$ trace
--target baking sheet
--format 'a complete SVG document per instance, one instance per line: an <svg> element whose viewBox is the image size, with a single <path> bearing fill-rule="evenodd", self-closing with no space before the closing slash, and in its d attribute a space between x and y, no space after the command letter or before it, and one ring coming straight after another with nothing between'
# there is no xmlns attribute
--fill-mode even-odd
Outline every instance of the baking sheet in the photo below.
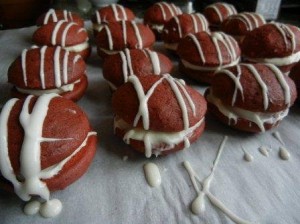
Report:
<svg viewBox="0 0 300 224"><path fill-rule="evenodd" d="M96 155L88 171L83 177L63 191L53 193L52 197L60 199L63 204L63 211L58 217L51 219L44 219L38 215L32 216L27 216L21 211L24 204L19 198L0 190L0 224L15 223L187 223L233 223L226 216L206 199L206 209L203 214L196 216L191 213L190 206L196 194L187 172L182 165L182 161L189 161L201 180L209 174L220 143L225 135L230 136L222 154L211 185L210 191L234 213L242 218L253 222L266 223L300 223L300 152L299 148L300 138L300 110L299 105L294 106L291 110L289 115L277 129L258 135L249 134L234 130L223 125L208 115L206 130L200 139L188 149L168 156L148 159L132 150L113 134L113 116L111 106L111 93L102 76L101 61L96 54L94 43L92 57L88 61L87 73L89 81L89 86L85 95L78 103L87 114L93 127L98 134L99 141ZM36 27L32 27L13 30L0 31L0 109L9 97L11 87L7 82L7 69L12 62L21 52L23 48L28 48L32 45L31 36ZM146 182L143 171L143 165L149 161L155 162L158 166L162 176L162 184L156 188L151 188ZM279 132L291 155L291 159L287 161L281 160L278 154L280 143L272 135L275 130ZM264 156L257 150L262 144L272 148L269 157ZM251 162L246 162L243 158L242 145L255 159ZM186 82L202 92L206 87L201 87L190 80ZM174 76L181 77L175 65ZM158 43L155 48L166 53ZM123 156L128 156L128 160L123 160ZM174 61L176 57L170 56Z"/></svg>

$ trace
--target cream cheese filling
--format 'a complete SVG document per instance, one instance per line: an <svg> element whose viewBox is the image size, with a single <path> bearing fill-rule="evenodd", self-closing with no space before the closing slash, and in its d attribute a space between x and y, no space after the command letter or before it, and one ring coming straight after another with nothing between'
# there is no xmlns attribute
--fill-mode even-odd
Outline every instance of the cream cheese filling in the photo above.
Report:
<svg viewBox="0 0 300 224"><path fill-rule="evenodd" d="M227 68L233 66L237 65L239 63L240 59L240 57L237 58L237 59L229 64L212 67L210 66L199 66L191 63L183 59L181 61L184 66L185 67L193 70L206 71L216 71Z"/></svg>
<svg viewBox="0 0 300 224"><path fill-rule="evenodd" d="M118 53L121 51L108 50L103 48L99 48L99 50L101 50L103 52L108 55L113 55Z"/></svg>
<svg viewBox="0 0 300 224"><path fill-rule="evenodd" d="M52 93L61 94L65 92L68 92L73 91L75 84L79 83L80 81L80 79L70 84L64 85L58 88L54 89L36 90L38 89L27 89L16 87L17 91L21 93L31 95L40 96L44 94L48 94Z"/></svg>
<svg viewBox="0 0 300 224"><path fill-rule="evenodd" d="M260 129L263 133L265 131L264 124L265 123L271 124L275 124L276 122L280 121L285 117L286 117L289 111L289 107L285 110L278 112L274 113L254 112L242 109L237 107L226 105L224 105L222 101L218 98L214 96L211 89L210 88L210 92L207 96L207 101L211 103L216 106L221 113L229 119L229 126L232 119L236 123L237 123L237 119L240 118L251 121L252 122L256 124Z"/></svg>
<svg viewBox="0 0 300 224"><path fill-rule="evenodd" d="M126 131L125 135L124 135L123 139L126 144L129 144L131 139L141 141L143 141L145 145L145 155L149 158L152 154L159 155L162 151L166 151L170 150L175 147L178 143L184 142L186 148L190 146L190 143L188 139L193 133L195 129L196 129L203 123L204 119L203 118L193 126L188 128L188 129L177 132L163 132L147 130L140 128L136 128L131 126L123 120L116 116L114 120L114 129L118 128Z"/></svg>
<svg viewBox="0 0 300 224"><path fill-rule="evenodd" d="M300 59L300 51L298 52L290 55L286 57L278 58L250 58L244 57L248 60L253 62L270 63L279 66L291 65L290 64L298 62Z"/></svg>
<svg viewBox="0 0 300 224"><path fill-rule="evenodd" d="M72 52L80 52L88 48L89 46L89 45L88 41L85 42L77 45L73 45L68 47L64 47L64 49Z"/></svg>

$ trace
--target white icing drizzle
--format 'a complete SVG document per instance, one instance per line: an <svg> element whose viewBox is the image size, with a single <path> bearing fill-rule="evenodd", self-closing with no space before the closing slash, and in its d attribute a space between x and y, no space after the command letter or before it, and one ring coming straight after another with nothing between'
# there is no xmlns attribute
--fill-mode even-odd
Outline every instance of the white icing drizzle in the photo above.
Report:
<svg viewBox="0 0 300 224"><path fill-rule="evenodd" d="M244 160L248 162L252 162L254 158L252 158L254 157L250 154L242 147L243 153L244 151L244 157L243 155Z"/></svg>
<svg viewBox="0 0 300 224"><path fill-rule="evenodd" d="M127 28L126 21L124 20L122 20L121 24L122 22L122 31L124 43L125 47L127 44Z"/></svg>
<svg viewBox="0 0 300 224"><path fill-rule="evenodd" d="M96 13L96 19L98 24L101 24L101 18L100 14L98 10L97 9L95 15Z"/></svg>
<svg viewBox="0 0 300 224"><path fill-rule="evenodd" d="M25 86L27 86L27 68L26 63L27 51L29 50L25 49L22 51L21 58L22 70L23 74L23 78Z"/></svg>
<svg viewBox="0 0 300 224"><path fill-rule="evenodd" d="M199 21L200 21L202 26L202 30L205 31L209 29L208 23L207 19L203 15L199 13L196 13L191 15L196 15L194 16L198 17Z"/></svg>
<svg viewBox="0 0 300 224"><path fill-rule="evenodd" d="M152 66L153 66L153 70L154 74L160 74L161 72L161 70L160 61L157 53L153 51L146 49L146 51L148 54L150 58Z"/></svg>
<svg viewBox="0 0 300 224"><path fill-rule="evenodd" d="M128 78L129 74L128 76L127 63L126 57L123 51L121 51L119 52L122 62L122 70L124 83L127 82Z"/></svg>
<svg viewBox="0 0 300 224"><path fill-rule="evenodd" d="M63 61L63 83L66 84L68 83L68 63L69 55L69 51L65 51Z"/></svg>
<svg viewBox="0 0 300 224"><path fill-rule="evenodd" d="M73 60L73 64L76 64L78 61L79 60L82 58L81 55L76 55Z"/></svg>
<svg viewBox="0 0 300 224"><path fill-rule="evenodd" d="M46 88L45 81L44 65L45 63L45 55L47 48L47 46L43 46L40 50L40 77L41 81L42 89L45 89Z"/></svg>
<svg viewBox="0 0 300 224"><path fill-rule="evenodd" d="M66 46L65 42L66 44L66 40L67 34L70 28L74 25L76 25L76 23L70 22L64 29L62 34L62 38L61 43L62 47L65 47ZM78 30L78 33L86 30L83 28L82 28Z"/></svg>
<svg viewBox="0 0 300 224"><path fill-rule="evenodd" d="M118 12L116 5L117 4L111 4L111 6L114 16L117 22L118 21L120 20Z"/></svg>
<svg viewBox="0 0 300 224"><path fill-rule="evenodd" d="M131 56L130 54L130 50L126 48L124 51L126 56L127 61L126 65L127 64L129 71L129 72L128 76L133 75L134 75L132 64Z"/></svg>
<svg viewBox="0 0 300 224"><path fill-rule="evenodd" d="M268 157L269 155L270 148L269 150L266 146L263 146L259 147L259 152L264 156Z"/></svg>
<svg viewBox="0 0 300 224"><path fill-rule="evenodd" d="M41 170L41 142L65 141L72 140L72 138L59 139L53 138L46 138L42 137L43 129L43 125L47 115L49 105L52 99L59 96L56 94L45 94L38 98L34 105L31 113L29 113L30 102L33 96L28 96L25 100L19 117L20 123L24 131L24 137L22 147L20 153L20 173L25 180L22 182L18 181L13 169L11 163L8 153L8 119L12 109L19 99L10 99L5 105L0 116L0 167L1 173L6 179L12 183L16 194L23 200L29 201L32 195L36 195L47 201L41 205L38 201L29 202L24 208L24 212L28 215L32 215L39 211L43 217L53 217L59 214L62 208L61 202L59 200L55 199L50 200L50 193L47 185L40 179L47 179L57 175L66 163L86 145L89 136L97 134L94 132L90 132L80 146L69 156L57 164L54 165L43 170Z"/></svg>
<svg viewBox="0 0 300 224"><path fill-rule="evenodd" d="M164 74L157 82L153 84L146 94L145 94L142 86L139 80L136 76L129 76L128 81L132 83L136 91L139 101L139 108L134 120L133 126L136 127L141 117L142 121L144 130L149 130L150 125L148 105L148 101L158 85L164 80L168 82L171 88L177 99L179 105L182 112L182 116L183 120L184 130L189 130L189 122L187 106L183 96L184 95L193 111L193 115L195 116L196 112L195 106L191 98L180 81L174 79L168 74ZM151 140L148 134L144 134L143 136L145 144L145 151L146 157L150 157L152 153ZM125 134L124 139L128 145L132 135L134 134L134 130L132 129ZM189 144L186 139L186 145L190 145ZM181 93L180 88L184 94ZM202 123L202 121L198 124Z"/></svg>
<svg viewBox="0 0 300 224"><path fill-rule="evenodd" d="M188 161L185 161L183 164L189 175L195 190L197 192L197 196L192 203L191 209L194 214L198 215L204 212L205 210L205 196L209 199L211 203L219 209L229 218L234 222L238 224L250 224L251 222L245 220L239 217L232 212L219 200L210 192L210 186L214 176L215 171L220 159L221 154L225 146L226 142L228 138L229 137L225 136L219 148L218 153L213 163L213 168L212 166L211 172L202 182L199 177L198 177ZM200 184L201 189L200 190L197 184L197 180Z"/></svg>
<svg viewBox="0 0 300 224"><path fill-rule="evenodd" d="M56 13L57 12L53 9L50 9L46 14L43 21L43 24L47 24L51 15L53 22L57 22L58 20Z"/></svg>
<svg viewBox="0 0 300 224"><path fill-rule="evenodd" d="M214 10L218 16L221 23L225 18L222 15L221 10L220 12L220 7L225 7L228 13L227 17L228 16L229 16L237 13L234 7L235 6L229 5L231 4L221 3L215 3L217 4L213 4L206 7L209 8L210 8Z"/></svg>
<svg viewBox="0 0 300 224"><path fill-rule="evenodd" d="M52 33L51 39L51 43L52 45L56 45L57 43L57 38L58 32L63 23L65 23L65 21L63 20L61 20L57 22Z"/></svg>
<svg viewBox="0 0 300 224"><path fill-rule="evenodd" d="M289 26L281 23L272 23L277 29L279 31L283 38L285 43L286 49L288 49L288 38L290 39L291 43L291 49L293 54L296 49L296 38L294 33L290 28Z"/></svg>
<svg viewBox="0 0 300 224"><path fill-rule="evenodd" d="M263 24L265 24L265 20L264 19L260 14L248 12L244 12L239 14L231 18L234 19L239 20L244 23L248 31L250 31L254 29L255 28L259 27L260 23Z"/></svg>
<svg viewBox="0 0 300 224"><path fill-rule="evenodd" d="M143 47L143 43L142 38L140 33L139 28L135 22L133 21L131 21L132 26L135 33L135 35L137 39L138 43L137 48L142 49Z"/></svg>
<svg viewBox="0 0 300 224"><path fill-rule="evenodd" d="M199 41L196 37L195 35L190 33L190 34L187 35L192 39L192 40L196 46L197 49L201 59L204 64L205 64L206 60L202 49L201 45Z"/></svg>
<svg viewBox="0 0 300 224"><path fill-rule="evenodd" d="M149 162L144 165L144 172L147 183L152 187L158 187L161 183L161 177L160 172L158 166L154 163Z"/></svg>
<svg viewBox="0 0 300 224"><path fill-rule="evenodd" d="M291 104L291 95L290 88L286 80L284 75L275 65L271 64L267 64L267 65L274 73L283 90L285 98L285 101L286 105L290 106Z"/></svg>
<svg viewBox="0 0 300 224"><path fill-rule="evenodd" d="M175 16L174 19L177 25L178 33L180 38L182 38L183 37L181 25L179 20L178 16Z"/></svg>
<svg viewBox="0 0 300 224"><path fill-rule="evenodd" d="M165 19L166 21L166 13L164 9L164 5L163 7L162 3L156 3L156 5L158 5L162 13L164 21Z"/></svg>
<svg viewBox="0 0 300 224"><path fill-rule="evenodd" d="M113 42L112 35L110 29L106 24L104 27L105 31L106 29L107 39L108 37L109 50L113 50Z"/></svg>
<svg viewBox="0 0 300 224"><path fill-rule="evenodd" d="M117 5L121 11L123 16L122 20L127 20L127 18L128 20L127 15L125 11L125 8L121 5L117 4Z"/></svg>
<svg viewBox="0 0 300 224"><path fill-rule="evenodd" d="M263 97L264 110L267 110L269 105L268 88L264 81L262 79L256 68L253 65L249 64L244 64L244 66L248 68L251 72L260 86L262 91Z"/></svg>
<svg viewBox="0 0 300 224"><path fill-rule="evenodd" d="M279 150L279 155L282 160L289 160L290 158L290 154L286 148L284 147L280 147Z"/></svg>
<svg viewBox="0 0 300 224"><path fill-rule="evenodd" d="M286 145L285 144L281 137L280 133L277 131L273 133L273 135L282 145Z"/></svg>
<svg viewBox="0 0 300 224"><path fill-rule="evenodd" d="M55 81L55 85L56 87L60 87L61 85L61 78L60 61L60 57L61 47L57 47L55 50L54 55L54 71Z"/></svg>

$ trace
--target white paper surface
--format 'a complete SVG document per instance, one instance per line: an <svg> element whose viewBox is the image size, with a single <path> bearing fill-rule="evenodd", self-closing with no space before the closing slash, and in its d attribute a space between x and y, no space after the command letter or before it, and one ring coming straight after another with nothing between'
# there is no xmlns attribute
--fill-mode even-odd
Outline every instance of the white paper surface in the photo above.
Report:
<svg viewBox="0 0 300 224"><path fill-rule="evenodd" d="M281 124L279 128L260 135L247 134L227 127L207 115L206 130L200 139L188 149L165 157L147 159L142 155L135 152L113 134L113 116L111 106L111 93L102 76L101 62L96 53L94 44L93 54L88 61L87 73L89 81L89 86L85 95L78 103L87 114L93 127L98 133L99 144L96 155L88 171L83 177L63 191L56 192L51 195L61 200L63 204L63 211L59 216L53 219L43 219L39 215L31 216L25 216L22 210L24 203L17 197L0 190L0 223L4 224L13 223L153 223L233 223L221 211L217 209L206 199L206 210L202 215L196 216L191 213L190 206L196 194L189 177L181 163L185 160L189 161L201 180L208 175L220 143L225 135L229 136L228 142L225 147L209 190L234 213L242 218L253 222L266 223L300 223L300 152L299 148L300 138L300 110L299 105L294 106L289 115ZM0 31L0 106L9 98L11 86L7 82L7 69L12 62L21 52L23 48L31 47L31 36L36 27L15 30ZM161 172L162 184L157 188L152 188L148 186L143 173L143 165L148 161L156 162ZM275 131L279 131L292 157L289 161L282 161L277 154L280 144L271 134ZM272 148L269 157L265 157L257 150L262 144ZM242 145L254 158L253 162L248 163L243 158ZM198 85L190 80L186 81L202 92L205 88ZM181 78L175 66L174 74ZM123 161L123 156L128 156L128 161Z"/></svg>

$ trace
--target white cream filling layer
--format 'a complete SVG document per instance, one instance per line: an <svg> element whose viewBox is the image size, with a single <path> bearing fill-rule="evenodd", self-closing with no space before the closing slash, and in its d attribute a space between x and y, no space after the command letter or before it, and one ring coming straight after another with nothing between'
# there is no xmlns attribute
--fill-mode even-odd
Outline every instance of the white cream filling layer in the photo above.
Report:
<svg viewBox="0 0 300 224"><path fill-rule="evenodd" d="M101 24L93 23L92 27L93 29L94 30L99 32L103 29L104 25L105 24Z"/></svg>
<svg viewBox="0 0 300 224"><path fill-rule="evenodd" d="M184 141L185 147L186 148L190 147L190 143L188 139L197 128L204 122L204 117L197 123L193 126L185 130L178 132L162 132L147 130L140 128L135 128L131 126L123 120L115 117L114 122L114 129L118 128L126 131L125 135L124 135L123 139L126 144L129 144L131 139L141 141L143 141L145 146L145 155L148 159L152 154L159 155L163 151L171 150L176 145Z"/></svg>
<svg viewBox="0 0 300 224"><path fill-rule="evenodd" d="M79 83L81 81L79 80L78 80L73 83L61 86L61 87L54 89L39 90L33 89L25 89L16 87L16 88L18 92L30 95L40 96L44 94L48 94L52 93L61 94L65 92L68 92L73 91L75 84Z"/></svg>
<svg viewBox="0 0 300 224"><path fill-rule="evenodd" d="M89 45L88 41L85 42L80 44L67 47L64 47L64 49L72 52L80 52L88 48L89 46Z"/></svg>
<svg viewBox="0 0 300 224"><path fill-rule="evenodd" d="M178 43L164 43L164 47L167 49L173 50L176 51L178 47Z"/></svg>
<svg viewBox="0 0 300 224"><path fill-rule="evenodd" d="M118 53L121 51L108 50L103 48L99 48L101 51L108 55L113 55Z"/></svg>
<svg viewBox="0 0 300 224"><path fill-rule="evenodd" d="M291 65L290 64L298 62L300 59L300 51L296 53L286 57L278 58L247 58L246 56L246 59L253 62L270 63L279 66Z"/></svg>
<svg viewBox="0 0 300 224"><path fill-rule="evenodd" d="M187 61L182 59L181 61L184 66L185 67L193 70L206 71L216 71L227 68L228 67L234 66L238 64L240 60L240 56L238 59L234 61L229 64L218 66L213 67L209 66L201 66L195 65Z"/></svg>
<svg viewBox="0 0 300 224"><path fill-rule="evenodd" d="M240 108L227 105L224 105L220 99L214 96L211 89L210 88L210 92L207 96L207 101L215 105L221 113L229 119L229 126L232 119L236 123L237 123L237 119L240 118L251 121L252 122L256 124L260 129L263 133L265 131L264 124L264 123L273 124L281 120L285 117L286 117L289 111L289 107L285 110L276 113L272 113L254 112L246 110Z"/></svg>
<svg viewBox="0 0 300 224"><path fill-rule="evenodd" d="M163 31L164 25L158 24L148 24L151 28L152 29L156 30L158 33L162 33Z"/></svg>

